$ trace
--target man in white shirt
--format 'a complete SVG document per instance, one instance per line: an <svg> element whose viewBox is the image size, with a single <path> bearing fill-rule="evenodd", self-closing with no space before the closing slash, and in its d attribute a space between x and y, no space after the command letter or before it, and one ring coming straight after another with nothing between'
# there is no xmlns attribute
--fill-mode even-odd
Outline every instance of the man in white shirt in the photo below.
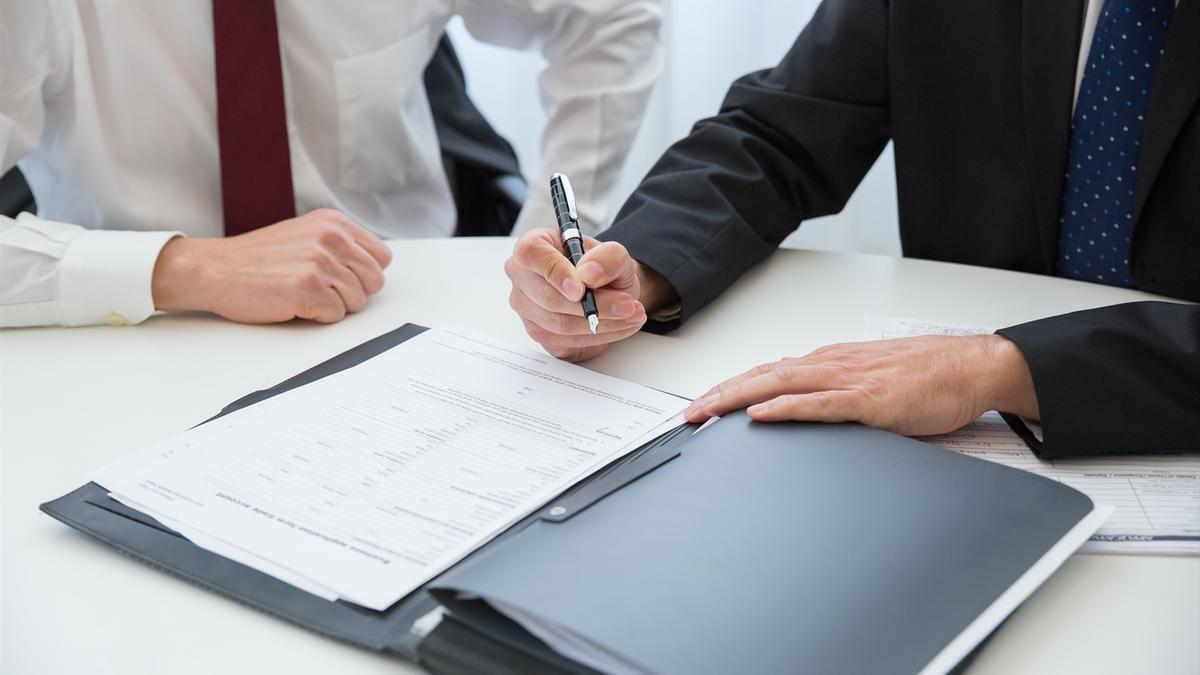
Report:
<svg viewBox="0 0 1200 675"><path fill-rule="evenodd" d="M549 63L538 80L548 115L539 174L560 170L575 177L582 220L594 233L612 205L613 187L660 65L658 0L532 0L381 3L222 0L161 3L5 0L0 5L0 173L19 163L38 200L40 214L0 220L0 326L137 323L157 310L204 310L244 322L273 322L299 317L329 322L356 310L380 287L391 254L380 238L448 236L454 232L455 210L421 76L448 19L459 14L474 37L513 48L539 47ZM519 232L554 221L545 190L532 190L515 228Z"/></svg>

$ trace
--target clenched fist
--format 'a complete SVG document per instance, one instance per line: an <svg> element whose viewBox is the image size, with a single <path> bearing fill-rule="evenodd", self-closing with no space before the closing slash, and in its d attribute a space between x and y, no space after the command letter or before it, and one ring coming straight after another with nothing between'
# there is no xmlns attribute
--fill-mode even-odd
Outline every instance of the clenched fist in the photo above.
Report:
<svg viewBox="0 0 1200 675"><path fill-rule="evenodd" d="M152 293L157 310L206 310L232 320L247 323L269 323L301 318L326 323L335 322L365 306L367 296L378 292L384 285L383 269L391 262L391 250L377 237L336 210L321 209L240 235L227 238L172 239L161 251L152 278Z"/></svg>

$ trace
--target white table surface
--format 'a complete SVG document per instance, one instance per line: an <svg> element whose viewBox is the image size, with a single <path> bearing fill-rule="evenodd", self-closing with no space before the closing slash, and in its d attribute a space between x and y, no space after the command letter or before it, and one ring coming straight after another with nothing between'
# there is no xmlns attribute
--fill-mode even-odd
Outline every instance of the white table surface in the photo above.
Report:
<svg viewBox="0 0 1200 675"><path fill-rule="evenodd" d="M241 326L204 315L158 316L137 327L0 330L0 672L9 675L32 673L379 673L418 672L403 661L325 639L143 566L40 513L36 507L81 485L88 470L193 425L248 391L263 388L405 322L467 325L519 344L532 344L507 306L508 284L500 266L512 243L506 239L396 241L386 289L359 314L331 327L302 323L271 326ZM593 369L693 397L720 379L763 361L806 352L827 343L863 338L865 315L914 317L965 324L1001 326L1072 310L1150 297L1142 293L1031 275L916 260L785 250L755 270L678 332L666 337L640 334L587 364ZM1200 558L1075 555L994 636L969 670L973 673L1200 673Z"/></svg>

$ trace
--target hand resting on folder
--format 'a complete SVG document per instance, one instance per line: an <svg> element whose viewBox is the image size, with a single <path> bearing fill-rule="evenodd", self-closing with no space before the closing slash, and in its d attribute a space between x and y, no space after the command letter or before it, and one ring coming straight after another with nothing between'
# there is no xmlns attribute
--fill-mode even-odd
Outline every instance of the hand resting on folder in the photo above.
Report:
<svg viewBox="0 0 1200 675"><path fill-rule="evenodd" d="M821 348L801 358L786 358L759 366L715 386L691 404L686 414L690 422L700 422L744 407L755 421L785 421L856 422L907 435L930 435L955 430L973 421L987 411L1000 410L1036 420L1038 407L1031 375L1017 346L999 334L974 336L924 336L892 340L839 344Z"/></svg>
<svg viewBox="0 0 1200 675"><path fill-rule="evenodd" d="M1040 414L1030 371L1018 347L1003 336L982 336L938 336L826 346L806 356L764 364L713 387L688 409L688 421L697 422L743 408L757 421L857 422L909 435L931 435L958 429L988 410L999 410L1038 420ZM678 299L669 283L655 272L635 261L620 243L590 240L580 265L574 269L563 254L556 232L539 229L520 238L505 268L513 286L509 303L521 318L529 335L556 357L576 361L594 357L612 343L637 333L651 315L669 312ZM590 334L578 302L584 284L595 289L601 321L599 334Z"/></svg>

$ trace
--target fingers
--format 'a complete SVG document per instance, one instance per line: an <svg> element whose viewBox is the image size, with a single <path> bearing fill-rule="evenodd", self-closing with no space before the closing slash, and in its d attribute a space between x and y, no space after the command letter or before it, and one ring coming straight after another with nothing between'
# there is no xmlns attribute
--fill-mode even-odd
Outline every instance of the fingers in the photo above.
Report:
<svg viewBox="0 0 1200 675"><path fill-rule="evenodd" d="M523 320L537 324L543 329L559 335L592 335L592 331L582 311L577 311L572 315L544 310L515 287L509 295L509 305ZM631 316L621 318L601 318L600 323L596 329L596 334L620 333L631 328L641 328L646 321L646 309L639 303L633 303Z"/></svg>
<svg viewBox="0 0 1200 675"><path fill-rule="evenodd" d="M782 365L797 365L806 364L813 365L831 362L831 355L843 352L848 348L854 349L857 345L834 344L819 348L802 357L785 357L775 362L761 364L741 374L723 382L713 387L696 400L699 400L716 393L723 388L728 388L749 379L763 375Z"/></svg>
<svg viewBox="0 0 1200 675"><path fill-rule="evenodd" d="M609 287L622 290L633 289L636 279L636 264L624 246L616 242L599 242L591 239L585 248L586 253L580 260L577 270L579 279L587 286L592 288Z"/></svg>
<svg viewBox="0 0 1200 675"><path fill-rule="evenodd" d="M360 239L368 246L380 246L382 242L340 214L330 211L322 216L332 223L318 230L316 242L319 247L311 255L312 275L316 280L307 279L303 297L297 316L327 323L339 321L347 314L357 312L365 306L367 295L380 291L384 282L382 264L377 256L359 243ZM354 238L356 232L366 237Z"/></svg>
<svg viewBox="0 0 1200 675"><path fill-rule="evenodd" d="M362 309L366 302L366 293L360 280L352 270L347 265L338 265L330 273L330 285L335 290L343 304L344 310L343 314L357 312Z"/></svg>
<svg viewBox="0 0 1200 675"><path fill-rule="evenodd" d="M583 317L583 311L579 300L570 300L538 274L511 263L505 266L515 290L523 294L532 303L548 312ZM625 319L635 316L642 304L637 301L627 292L606 288L601 288L593 291L600 319Z"/></svg>
<svg viewBox="0 0 1200 675"><path fill-rule="evenodd" d="M355 243L359 246L377 263L380 268L386 268L392 260L393 255L390 247L378 237L358 224L350 222L349 231Z"/></svg>
<svg viewBox="0 0 1200 675"><path fill-rule="evenodd" d="M333 209L320 209L314 213L318 215L324 220L335 223L360 247L377 263L380 268L386 268L390 263L393 256L390 248L377 236L342 213Z"/></svg>
<svg viewBox="0 0 1200 675"><path fill-rule="evenodd" d="M764 422L789 421L805 421L831 423L852 422L869 423L869 400L863 392L855 390L833 390L801 394L784 395L749 407L747 413L754 420Z"/></svg>
<svg viewBox="0 0 1200 675"><path fill-rule="evenodd" d="M761 364L741 374L724 381L714 386L700 396L695 399L696 402L706 400L717 394L721 391L740 384L744 381L770 373L772 369L779 365L787 359L780 359L780 361Z"/></svg>
<svg viewBox="0 0 1200 675"><path fill-rule="evenodd" d="M577 336L591 336L592 332L577 302L573 314L568 314L549 311L538 305L516 288L510 294L510 305L524 321L534 323L544 330L555 334ZM602 318L597 328L596 335L628 331L631 327L636 332L645 322L647 317L644 308L634 300L630 309L631 314L623 318ZM605 317L603 310L599 316Z"/></svg>
<svg viewBox="0 0 1200 675"><path fill-rule="evenodd" d="M384 287L385 279L382 267L377 258L370 254L355 241L348 241L340 262L353 273L358 280L363 291L369 296L379 292Z"/></svg>
<svg viewBox="0 0 1200 675"><path fill-rule="evenodd" d="M518 239L514 247L512 259L516 265L539 276L567 300L578 302L583 296L583 284L575 277L575 269L563 253L560 242L555 241L553 232L549 230L535 230L524 235Z"/></svg>
<svg viewBox="0 0 1200 675"><path fill-rule="evenodd" d="M746 374L736 377L717 386L709 393L693 402L684 413L690 422L701 422L713 416L718 416L787 394L802 394L839 388L841 384L840 371L828 367L816 365L803 365L793 360L785 360L757 367Z"/></svg>
<svg viewBox="0 0 1200 675"><path fill-rule="evenodd" d="M335 323L345 317L346 313L345 303L337 291L332 286L326 286L322 288L311 288L294 314L299 318L307 319L323 323Z"/></svg>
<svg viewBox="0 0 1200 675"><path fill-rule="evenodd" d="M333 254L325 252L314 255L310 269L299 278L293 312L296 317L327 323L339 322L347 313L360 310L366 302L366 294L358 277Z"/></svg>
<svg viewBox="0 0 1200 675"><path fill-rule="evenodd" d="M390 261L390 249L373 235L336 212L331 211L326 217L337 224L318 235L318 243L325 250L325 254L316 254L317 269L330 277L330 284L344 300L345 309L350 312L357 312L365 305L365 295L377 293L384 285L383 267ZM387 252L385 257L380 251ZM370 248L376 249L373 253Z"/></svg>
<svg viewBox="0 0 1200 675"><path fill-rule="evenodd" d="M594 348L622 340L638 332L641 326L632 326L620 331L614 331L603 333L580 335L564 335L548 331L532 321L522 318L527 332L532 338L540 344L552 355L558 358L568 358L572 355Z"/></svg>

